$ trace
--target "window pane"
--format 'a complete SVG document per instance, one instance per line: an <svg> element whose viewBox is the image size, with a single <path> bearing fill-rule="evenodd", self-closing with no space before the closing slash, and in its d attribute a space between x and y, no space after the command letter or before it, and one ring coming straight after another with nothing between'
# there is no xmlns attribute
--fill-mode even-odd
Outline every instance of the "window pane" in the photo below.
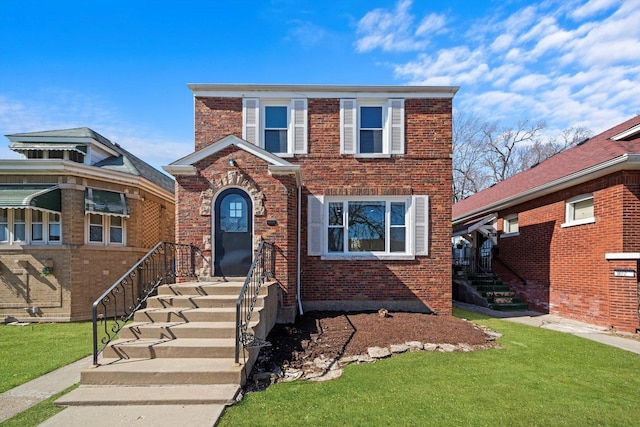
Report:
<svg viewBox="0 0 640 427"><path fill-rule="evenodd" d="M63 159L64 155L64 151L60 150L51 150L53 151L49 151L49 158L52 159Z"/></svg>
<svg viewBox="0 0 640 427"><path fill-rule="evenodd" d="M15 209L14 212L14 241L24 241L26 232L25 215L26 211L23 209Z"/></svg>
<svg viewBox="0 0 640 427"><path fill-rule="evenodd" d="M7 223L8 221L8 211L6 208L2 208L1 210L0 208L0 223Z"/></svg>
<svg viewBox="0 0 640 427"><path fill-rule="evenodd" d="M50 223L49 226L49 241L60 241L61 239L61 228L59 223Z"/></svg>
<svg viewBox="0 0 640 427"><path fill-rule="evenodd" d="M331 202L329 205L329 226L343 226L343 202Z"/></svg>
<svg viewBox="0 0 640 427"><path fill-rule="evenodd" d="M390 245L390 252L404 252L406 245L405 246L406 240L406 227L394 227L390 229L390 239L391 237Z"/></svg>
<svg viewBox="0 0 640 427"><path fill-rule="evenodd" d="M6 223L4 224L0 224L0 241L5 242L9 241L8 240L8 227Z"/></svg>
<svg viewBox="0 0 640 427"><path fill-rule="evenodd" d="M505 233L517 233L519 230L519 225L518 218L511 218L506 220L505 221Z"/></svg>
<svg viewBox="0 0 640 427"><path fill-rule="evenodd" d="M33 223L32 226L32 241L43 241L43 224L41 223Z"/></svg>
<svg viewBox="0 0 640 427"><path fill-rule="evenodd" d="M287 106L265 106L265 128L287 129Z"/></svg>
<svg viewBox="0 0 640 427"><path fill-rule="evenodd" d="M361 113L360 120L360 129L382 129L382 107L377 106L375 107L361 107L360 112Z"/></svg>
<svg viewBox="0 0 640 427"><path fill-rule="evenodd" d="M89 227L89 242L103 242L103 230L102 221L103 219L101 215L94 214L90 214L89 217L90 226Z"/></svg>
<svg viewBox="0 0 640 427"><path fill-rule="evenodd" d="M573 203L573 220L580 220L584 219L593 218L594 212L593 199L588 199Z"/></svg>
<svg viewBox="0 0 640 427"><path fill-rule="evenodd" d="M226 196L225 196L221 203L220 210L220 227L222 232L248 232L248 219L247 204L243 197L237 194L231 194Z"/></svg>
<svg viewBox="0 0 640 427"><path fill-rule="evenodd" d="M385 251L385 202L349 202L348 217L349 251L356 252Z"/></svg>
<svg viewBox="0 0 640 427"><path fill-rule="evenodd" d="M401 225L405 225L405 203L391 203L391 225L394 226Z"/></svg>
<svg viewBox="0 0 640 427"><path fill-rule="evenodd" d="M360 153L382 153L382 130L360 130Z"/></svg>
<svg viewBox="0 0 640 427"><path fill-rule="evenodd" d="M340 227L338 228L329 228L328 233L328 252L344 252L344 229Z"/></svg>
<svg viewBox="0 0 640 427"><path fill-rule="evenodd" d="M275 153L287 153L287 130L265 130L265 149L270 152Z"/></svg>
<svg viewBox="0 0 640 427"><path fill-rule="evenodd" d="M118 227L111 227L110 230L110 242L113 243L121 243L123 242L122 235L123 237L123 232L122 228Z"/></svg>

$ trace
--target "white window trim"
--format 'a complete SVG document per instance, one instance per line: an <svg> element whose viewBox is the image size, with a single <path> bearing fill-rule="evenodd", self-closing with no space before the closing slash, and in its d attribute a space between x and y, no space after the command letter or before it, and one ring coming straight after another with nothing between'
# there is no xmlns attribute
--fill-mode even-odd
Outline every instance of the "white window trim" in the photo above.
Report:
<svg viewBox="0 0 640 427"><path fill-rule="evenodd" d="M358 158L390 158L392 155L405 154L404 103L404 99L394 98L387 99L340 99L340 127L341 137L340 154L353 155ZM360 153L360 128L361 120L360 107L375 106L382 107L382 153ZM350 128L353 134L353 141L348 141L345 131L346 127ZM394 128L398 128L398 140L392 141L392 137ZM394 111L398 115L399 123L393 124ZM353 124L346 123L346 118L353 119ZM395 142L396 148L392 147Z"/></svg>
<svg viewBox="0 0 640 427"><path fill-rule="evenodd" d="M518 214L511 214L513 215L506 216L503 220L503 233L501 234L501 238L515 237L520 235L519 230L519 219ZM516 232L508 232L506 231L508 227L509 223L509 221L515 219L518 221L518 231Z"/></svg>
<svg viewBox="0 0 640 427"><path fill-rule="evenodd" d="M127 217L122 217L122 242L120 243L110 241L110 237L111 217L114 215L106 215L96 212L90 212L85 214L85 244L95 246L107 246L126 247L127 237ZM90 241L90 215L97 215L102 217L102 241L98 242L94 241Z"/></svg>
<svg viewBox="0 0 640 427"><path fill-rule="evenodd" d="M416 256L428 255L428 234L429 230L428 217L428 196L310 196L308 202L308 255L319 256L324 260L414 260ZM327 247L329 223L328 216L330 202L349 202L352 201L385 201L387 210L392 202L404 202L406 207L405 218L405 230L406 244L404 252L390 252L388 239L386 243L385 252L329 252ZM416 229L420 229L424 241L417 242L418 236ZM417 224L419 215L424 220L422 224ZM388 234L391 227L389 222L386 226ZM418 208L423 210L422 215L417 212ZM422 248L419 252L416 247Z"/></svg>
<svg viewBox="0 0 640 427"><path fill-rule="evenodd" d="M265 110L267 106L281 106L287 108L287 151L280 153L271 153L280 157L292 157L296 154L308 154L308 137L307 133L308 121L308 104L307 99L303 98L288 99L271 99L243 98L243 137L242 138L266 150L264 138L266 115ZM247 119L249 110L254 110L256 123L248 124ZM296 136L300 137L296 142ZM298 141L299 146L295 147ZM297 118L302 119L297 122Z"/></svg>
<svg viewBox="0 0 640 427"><path fill-rule="evenodd" d="M591 199L592 200L594 199L593 194L588 194L575 197L566 201L565 206L565 222L561 224L561 228L564 228L588 224L596 223L595 216L590 217L579 220L572 220L574 213L574 208L576 203ZM595 203L594 206L595 209Z"/></svg>
<svg viewBox="0 0 640 427"><path fill-rule="evenodd" d="M21 208L19 210L25 210L25 219L24 223L25 227L25 240L16 240L14 231L15 217L15 213L19 208L4 208L7 209L7 223L2 223L1 227L6 225L8 239L4 241L0 241L0 246L15 246L34 245L38 246L49 245L61 245L63 237L61 233L59 241L49 241L49 211L42 210L43 214L43 240L33 241L32 238L32 212L37 209ZM60 230L62 231L62 219L60 219ZM61 215L61 214L56 212L56 214Z"/></svg>

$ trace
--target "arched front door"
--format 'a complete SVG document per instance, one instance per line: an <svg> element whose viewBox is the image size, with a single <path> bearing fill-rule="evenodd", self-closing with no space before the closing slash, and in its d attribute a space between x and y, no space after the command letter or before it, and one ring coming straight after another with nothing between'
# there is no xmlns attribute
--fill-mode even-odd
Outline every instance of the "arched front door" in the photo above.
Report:
<svg viewBox="0 0 640 427"><path fill-rule="evenodd" d="M214 209L215 214L214 225L215 256L214 267L214 275L226 277L246 276L251 265L253 248L252 223L252 203L248 194L238 188L231 188L223 191L216 199Z"/></svg>

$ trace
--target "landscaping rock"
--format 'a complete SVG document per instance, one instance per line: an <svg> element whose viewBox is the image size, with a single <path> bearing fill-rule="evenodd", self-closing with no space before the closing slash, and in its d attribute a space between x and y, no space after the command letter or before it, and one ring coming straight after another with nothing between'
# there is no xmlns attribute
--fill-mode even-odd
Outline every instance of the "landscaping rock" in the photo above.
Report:
<svg viewBox="0 0 640 427"><path fill-rule="evenodd" d="M368 350L368 355L373 358L375 359L379 359L384 358L391 356L391 352L388 348L380 347L369 347Z"/></svg>
<svg viewBox="0 0 640 427"><path fill-rule="evenodd" d="M424 350L424 345L422 342L418 341L410 341L405 343L409 348L410 351L420 351Z"/></svg>
<svg viewBox="0 0 640 427"><path fill-rule="evenodd" d="M409 350L409 346L405 344L392 344L390 347L390 349L391 353L395 353L394 354L407 352Z"/></svg>

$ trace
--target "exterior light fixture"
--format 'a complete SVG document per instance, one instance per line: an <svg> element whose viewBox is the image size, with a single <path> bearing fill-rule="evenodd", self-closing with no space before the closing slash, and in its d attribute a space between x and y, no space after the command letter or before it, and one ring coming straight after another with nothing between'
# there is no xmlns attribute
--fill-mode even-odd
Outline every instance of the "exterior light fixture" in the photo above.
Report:
<svg viewBox="0 0 640 427"><path fill-rule="evenodd" d="M233 158L229 158L228 163L230 167L235 167L236 165L236 163L234 159Z"/></svg>

